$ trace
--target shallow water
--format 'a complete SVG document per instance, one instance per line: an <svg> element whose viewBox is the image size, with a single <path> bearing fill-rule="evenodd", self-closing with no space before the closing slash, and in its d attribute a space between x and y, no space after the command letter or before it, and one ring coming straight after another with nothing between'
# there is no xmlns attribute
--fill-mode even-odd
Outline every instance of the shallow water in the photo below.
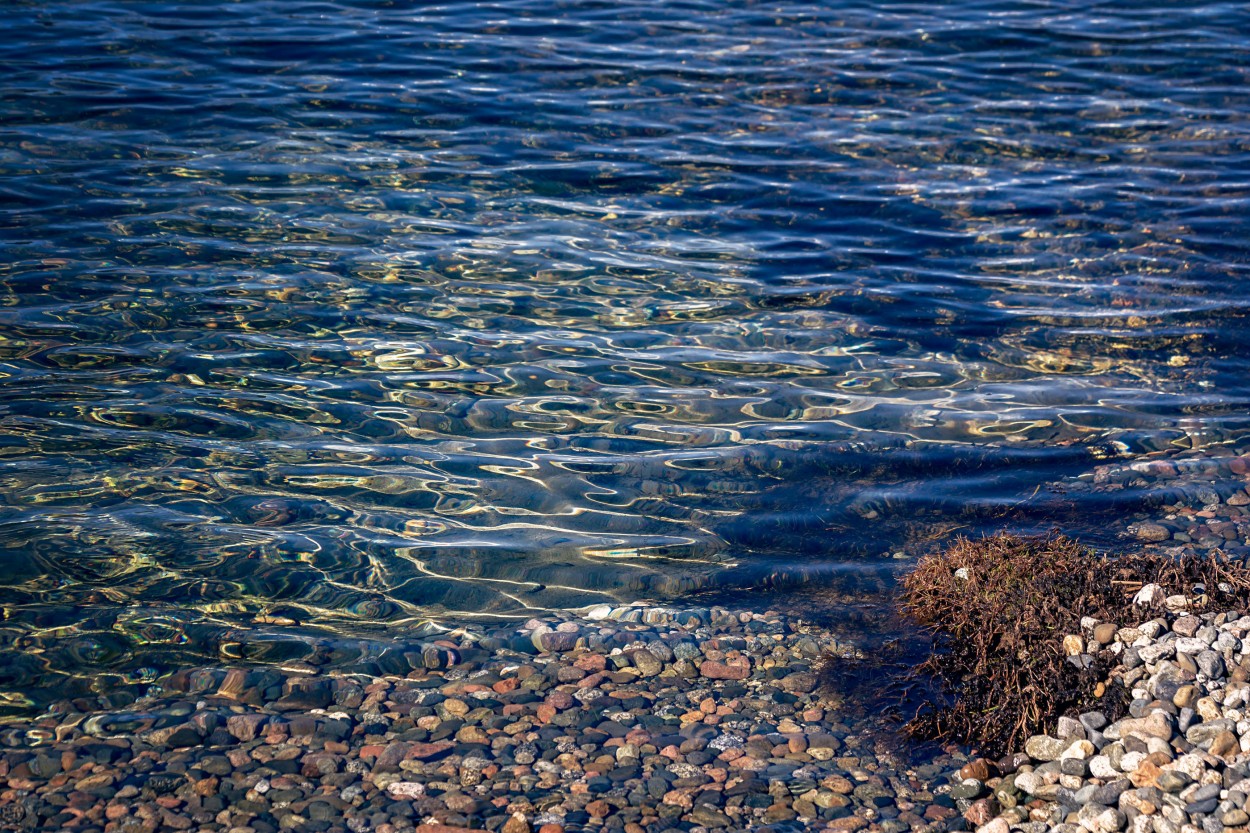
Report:
<svg viewBox="0 0 1250 833"><path fill-rule="evenodd" d="M799 605L872 636L869 610L899 568L955 531L1061 529L1113 547L1130 520L1186 496L1132 476L1115 491L1081 489L1098 466L1249 450L1250 10L1236 3L733 3L143 3L7 3L0 52L0 546L0 697L16 706L216 658L279 662L308 656L316 639L390 640L440 627L612 601L724 598ZM1209 465L1203 481L1225 495L1245 484L1238 473Z"/></svg>

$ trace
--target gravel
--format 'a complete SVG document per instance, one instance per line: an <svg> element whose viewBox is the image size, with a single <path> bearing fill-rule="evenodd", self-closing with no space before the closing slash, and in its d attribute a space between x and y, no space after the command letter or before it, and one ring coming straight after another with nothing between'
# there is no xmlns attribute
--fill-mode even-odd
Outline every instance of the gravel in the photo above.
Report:
<svg viewBox="0 0 1250 833"><path fill-rule="evenodd" d="M1100 711L1060 720L1051 734L1030 737L1022 755L988 764L986 822L978 827L978 833L1005 833L1009 831L1079 833L1199 833L1242 833L1250 819L1246 811L1250 788L1250 653L1250 617L1239 612L1190 610L1183 600L1169 599L1170 608L1143 622L1141 609L1125 605L1127 627L1085 619L1083 634L1073 634L1090 654L1107 649L1122 660L1107 682L1121 684L1132 694L1128 715L1110 724ZM1136 597L1155 599L1154 588L1147 586Z"/></svg>

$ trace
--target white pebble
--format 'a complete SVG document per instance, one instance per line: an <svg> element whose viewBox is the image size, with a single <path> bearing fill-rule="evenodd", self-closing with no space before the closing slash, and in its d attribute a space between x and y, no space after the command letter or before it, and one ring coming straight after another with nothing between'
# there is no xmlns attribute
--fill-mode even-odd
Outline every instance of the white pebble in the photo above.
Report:
<svg viewBox="0 0 1250 833"><path fill-rule="evenodd" d="M1090 759L1089 764L1090 773L1092 777L1112 780L1119 777L1119 772L1112 766L1108 757L1104 755L1096 755Z"/></svg>

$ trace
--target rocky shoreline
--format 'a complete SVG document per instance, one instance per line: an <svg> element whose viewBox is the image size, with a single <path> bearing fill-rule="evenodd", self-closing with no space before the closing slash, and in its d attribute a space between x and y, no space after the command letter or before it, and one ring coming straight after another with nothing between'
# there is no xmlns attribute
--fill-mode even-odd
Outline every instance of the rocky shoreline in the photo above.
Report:
<svg viewBox="0 0 1250 833"><path fill-rule="evenodd" d="M1241 833L1250 827L1250 640L1250 616L1232 612L1189 612L1186 597L1162 598L1159 587L1148 585L1137 594L1134 605L1150 603L1157 614L1130 627L1087 619L1080 634L1067 634L1064 644L1070 662L1081 664L1105 650L1120 659L1108 682L1122 684L1131 699L1128 716L1111 723L1099 710L1060 719L1052 734L1030 737L1023 752L998 762L976 761L980 779L964 783L983 794L973 815L989 819L977 833L1060 831L1064 833L1200 833Z"/></svg>
<svg viewBox="0 0 1250 833"><path fill-rule="evenodd" d="M453 833L461 828L515 833L573 831L829 830L892 833L939 828L962 829L973 798L957 771L968 759L937 753L915 769L898 759L874 719L848 718L820 686L818 661L854 652L831 635L774 613L601 606L576 617L545 619L488 632L450 634L409 655L410 671L379 676L321 671L314 667L199 669L172 675L159 690L122 709L95 711L81 701L63 703L37 719L0 728L0 828L126 833L176 830L269 833L282 830Z"/></svg>
<svg viewBox="0 0 1250 833"><path fill-rule="evenodd" d="M1101 711L1061 719L1050 735L1031 736L1022 752L997 760L969 759L953 748L911 760L879 720L848 715L821 681L823 656L854 658L855 650L828 632L771 612L603 606L573 615L480 632L455 632L427 643L407 673L377 676L321 671L313 667L195 669L180 672L128 707L94 711L79 701L62 703L35 720L0 727L0 829L132 833L157 831L453 833L465 829L512 832L810 830L885 832L976 829L980 833L1117 833L1242 833L1250 828L1250 614L1188 611L1186 597L1156 598L1148 585L1136 600L1154 605L1150 618L1129 627L1086 619L1081 633L1062 637L1071 662L1086 665L1095 653L1120 659L1108 683L1122 685L1131 699L1128 716L1111 723Z"/></svg>

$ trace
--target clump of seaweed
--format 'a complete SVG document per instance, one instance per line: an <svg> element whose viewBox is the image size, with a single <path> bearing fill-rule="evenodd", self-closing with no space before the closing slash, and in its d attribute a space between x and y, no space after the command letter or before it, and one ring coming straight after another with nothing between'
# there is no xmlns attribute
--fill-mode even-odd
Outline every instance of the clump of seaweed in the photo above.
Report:
<svg viewBox="0 0 1250 833"><path fill-rule="evenodd" d="M921 559L914 572L904 578L901 606L904 615L934 634L933 651L913 672L938 681L950 699L924 706L905 727L913 736L928 740L956 741L978 747L984 754L999 755L1021 748L1024 740L1053 726L1058 717L1101 708L1113 721L1124 714L1129 699L1122 687L1107 678L1116 661L1108 652L1069 657L1063 637L1082 634L1081 618L1088 617L1125 626L1150 617L1150 610L1132 609L1134 596L1144 585L1155 584L1163 589L1152 604L1158 614L1164 596L1186 596L1190 610L1214 607L1223 610L1244 609L1250 594L1250 571L1221 557L1179 559L1152 551L1116 556L1099 554L1061 535L1031 538L1002 533L976 540L961 538L941 552Z"/></svg>

